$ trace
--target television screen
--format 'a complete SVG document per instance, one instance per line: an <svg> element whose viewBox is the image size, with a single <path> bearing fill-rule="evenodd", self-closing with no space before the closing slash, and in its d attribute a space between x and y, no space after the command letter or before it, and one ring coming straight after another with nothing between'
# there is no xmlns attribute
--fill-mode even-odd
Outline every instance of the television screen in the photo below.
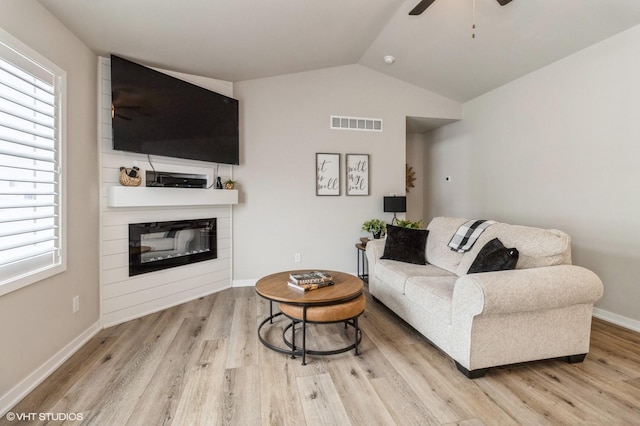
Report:
<svg viewBox="0 0 640 426"><path fill-rule="evenodd" d="M111 54L112 117L113 139L113 149L132 152L190 159L227 164L239 164L239 124L238 101L234 99L203 88Z"/></svg>

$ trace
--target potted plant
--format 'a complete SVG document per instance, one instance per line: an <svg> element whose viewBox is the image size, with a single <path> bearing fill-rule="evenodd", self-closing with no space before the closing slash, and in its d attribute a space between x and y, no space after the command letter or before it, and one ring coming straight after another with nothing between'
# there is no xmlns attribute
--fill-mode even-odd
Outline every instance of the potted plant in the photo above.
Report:
<svg viewBox="0 0 640 426"><path fill-rule="evenodd" d="M377 219L371 219L364 222L362 226L362 231L372 232L374 239L379 239L382 233L386 228L386 224L383 220Z"/></svg>

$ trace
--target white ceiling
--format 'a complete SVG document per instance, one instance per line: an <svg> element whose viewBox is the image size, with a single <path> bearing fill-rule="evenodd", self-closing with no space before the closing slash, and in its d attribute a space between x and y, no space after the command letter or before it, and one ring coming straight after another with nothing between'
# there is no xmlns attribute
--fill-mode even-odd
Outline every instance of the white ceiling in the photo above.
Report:
<svg viewBox="0 0 640 426"><path fill-rule="evenodd" d="M357 63L456 100L466 101L633 26L640 24L640 0L514 0L503 8L494 0L476 0L476 37L472 38L473 0L437 0L419 17L407 15L419 0L191 0L184 2L167 0L38 0L99 55L117 54L147 65L234 82L251 79ZM385 65L383 55L392 55L397 59L393 65Z"/></svg>

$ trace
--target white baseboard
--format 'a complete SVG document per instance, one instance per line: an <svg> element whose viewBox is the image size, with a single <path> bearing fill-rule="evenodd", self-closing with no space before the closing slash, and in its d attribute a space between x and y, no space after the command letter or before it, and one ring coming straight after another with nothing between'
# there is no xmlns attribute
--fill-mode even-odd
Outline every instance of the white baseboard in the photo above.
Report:
<svg viewBox="0 0 640 426"><path fill-rule="evenodd" d="M620 315L598 308L593 308L593 316L597 318L620 326L640 333L640 321L636 320Z"/></svg>
<svg viewBox="0 0 640 426"><path fill-rule="evenodd" d="M176 295L172 295L149 302L148 302L144 308L140 308L140 305L134 306L129 310L124 310L118 311L113 314L105 315L103 314L101 319L103 328L108 328L123 323L127 322L158 312L204 297L229 289L227 285L226 287L215 289L208 289L203 292L199 292L199 288L195 288L196 292L190 291L184 292L184 298L180 299L175 299Z"/></svg>
<svg viewBox="0 0 640 426"><path fill-rule="evenodd" d="M102 329L101 322L97 321L82 333L65 346L48 360L5 394L0 397L0 419L14 406L41 383L86 343Z"/></svg>
<svg viewBox="0 0 640 426"><path fill-rule="evenodd" d="M255 279L246 279L242 280L233 280L232 285L232 287L254 287L256 283L259 280Z"/></svg>

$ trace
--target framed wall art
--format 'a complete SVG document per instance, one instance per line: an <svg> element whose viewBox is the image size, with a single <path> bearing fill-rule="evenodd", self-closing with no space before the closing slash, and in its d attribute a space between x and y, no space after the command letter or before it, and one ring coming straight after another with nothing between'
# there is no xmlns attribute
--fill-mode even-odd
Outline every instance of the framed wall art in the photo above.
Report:
<svg viewBox="0 0 640 426"><path fill-rule="evenodd" d="M346 154L346 195L369 195L369 154Z"/></svg>
<svg viewBox="0 0 640 426"><path fill-rule="evenodd" d="M316 153L316 196L340 196L340 154L334 153Z"/></svg>

